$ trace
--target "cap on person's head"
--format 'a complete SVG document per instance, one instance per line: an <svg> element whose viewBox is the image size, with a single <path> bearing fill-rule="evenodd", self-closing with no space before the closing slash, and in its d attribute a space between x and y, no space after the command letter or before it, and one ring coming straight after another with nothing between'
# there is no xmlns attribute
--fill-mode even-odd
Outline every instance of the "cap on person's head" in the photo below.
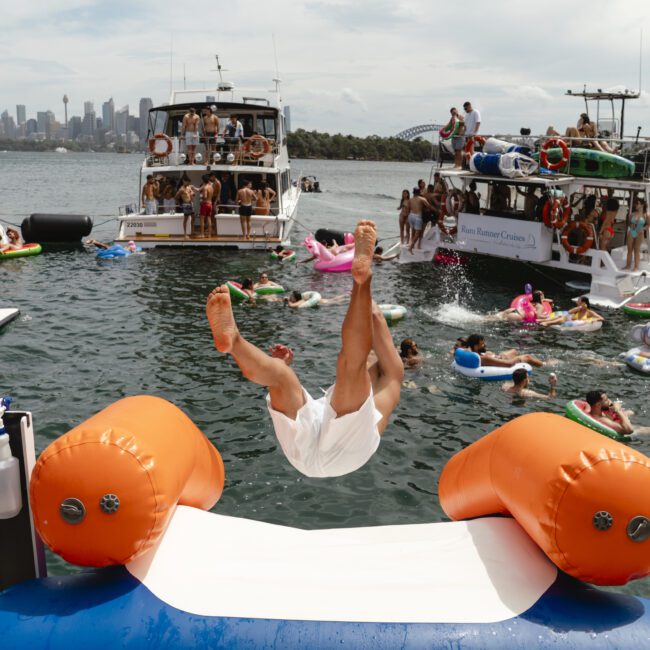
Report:
<svg viewBox="0 0 650 650"><path fill-rule="evenodd" d="M217 108L217 106L215 105L211 105L210 107L210 111L212 112L216 112Z"/></svg>

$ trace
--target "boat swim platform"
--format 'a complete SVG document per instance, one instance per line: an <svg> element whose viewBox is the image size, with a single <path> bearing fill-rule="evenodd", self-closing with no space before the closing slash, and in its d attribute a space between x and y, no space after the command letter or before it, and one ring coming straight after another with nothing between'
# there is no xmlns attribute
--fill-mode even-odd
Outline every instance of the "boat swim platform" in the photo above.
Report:
<svg viewBox="0 0 650 650"><path fill-rule="evenodd" d="M129 241L133 241L142 247L218 247L263 250L270 246L275 246L283 242L278 236L260 237L253 236L250 240L236 235L219 235L211 237L202 237L194 235L164 234L154 235L135 235L114 239L115 243L121 244Z"/></svg>

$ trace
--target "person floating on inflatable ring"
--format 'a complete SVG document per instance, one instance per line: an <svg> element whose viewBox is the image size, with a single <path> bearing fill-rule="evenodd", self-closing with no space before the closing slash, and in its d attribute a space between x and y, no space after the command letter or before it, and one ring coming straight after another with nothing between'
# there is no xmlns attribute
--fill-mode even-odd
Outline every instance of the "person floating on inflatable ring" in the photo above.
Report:
<svg viewBox="0 0 650 650"><path fill-rule="evenodd" d="M569 320L593 320L604 321L604 318L590 308L590 300L586 297L582 296L577 299L577 306L568 311L566 314L562 314L558 316L540 321L540 325L544 327L561 324Z"/></svg>
<svg viewBox="0 0 650 650"><path fill-rule="evenodd" d="M391 414L399 402L404 370L384 317L372 300L372 256L376 241L376 228L372 221L363 220L358 223L354 235L356 245L352 271L353 286L349 305L341 330L342 344L337 363L335 383L322 398L315 400L307 392L290 366L294 353L285 345L276 345L271 348L270 356L244 338L239 331L233 315L228 288L223 285L213 290L207 299L206 312L217 351L231 355L247 379L259 385L268 387L267 403L278 440L289 462L300 472L310 477L333 477L350 473L364 465L376 451Z"/></svg>
<svg viewBox="0 0 650 650"><path fill-rule="evenodd" d="M505 350L498 354L487 350L485 339L482 335L476 334L472 334L464 339L460 346L480 355L482 366L510 367L517 363L527 363L535 367L542 367L545 363L533 355L527 354L518 354L517 350L513 349Z"/></svg>

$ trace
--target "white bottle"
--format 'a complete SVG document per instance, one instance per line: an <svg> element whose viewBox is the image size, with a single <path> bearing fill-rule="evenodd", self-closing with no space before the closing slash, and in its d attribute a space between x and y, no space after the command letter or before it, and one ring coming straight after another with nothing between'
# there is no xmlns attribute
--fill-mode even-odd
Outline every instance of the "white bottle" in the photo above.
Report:
<svg viewBox="0 0 650 650"><path fill-rule="evenodd" d="M20 467L18 459L12 456L9 444L9 436L4 432L4 428L0 416L0 519L8 519L16 516L22 510L22 499L20 485Z"/></svg>

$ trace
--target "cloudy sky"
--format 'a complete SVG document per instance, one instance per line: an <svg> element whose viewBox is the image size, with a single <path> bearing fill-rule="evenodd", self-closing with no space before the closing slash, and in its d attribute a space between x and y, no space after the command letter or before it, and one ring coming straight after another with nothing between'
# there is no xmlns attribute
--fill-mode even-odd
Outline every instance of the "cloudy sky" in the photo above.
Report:
<svg viewBox="0 0 650 650"><path fill-rule="evenodd" d="M0 0L0 111L6 108L15 116L15 104L26 103L28 116L49 108L62 120L62 95L68 93L70 114L82 114L84 100L93 100L99 114L102 102L112 95L117 108L129 103L134 114L141 96L151 96L155 104L168 100L170 81L170 50L174 52L171 66L175 87L182 87L184 68L188 87L214 86L216 78L214 54L219 53L226 77L240 86L271 88L275 70L274 39L285 104L291 105L293 127L365 135L391 135L418 123L446 121L449 107L470 98L483 114L482 132L516 132L524 125L539 133L552 123L559 131L574 123L583 106L580 100L563 96L567 89L639 88L640 34L644 27L644 91L641 98L628 104L625 133L650 135L650 3L646 0L544 0L468 0L458 3L423 0L212 0L135 2L131 0L50 0L46 2Z"/></svg>

